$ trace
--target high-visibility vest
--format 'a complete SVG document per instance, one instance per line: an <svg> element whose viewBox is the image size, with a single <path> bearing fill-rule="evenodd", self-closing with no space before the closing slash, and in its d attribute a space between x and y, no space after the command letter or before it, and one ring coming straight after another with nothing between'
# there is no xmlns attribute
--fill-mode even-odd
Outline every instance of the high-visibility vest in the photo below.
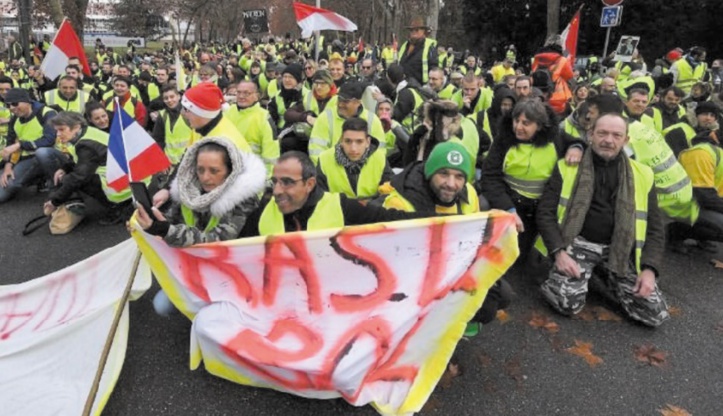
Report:
<svg viewBox="0 0 723 416"><path fill-rule="evenodd" d="M71 111L83 114L85 113L85 106L88 100L87 94L83 91L78 90L74 100L70 101L66 100L60 93L59 89L53 89L55 90L48 91L44 94L46 105L51 106L57 105L64 111Z"/></svg>
<svg viewBox="0 0 723 416"><path fill-rule="evenodd" d="M677 221L694 224L698 217L699 207L694 198L690 179L685 171L662 136L654 130L639 122L635 121L630 123L628 131L629 141L625 148L626 153L637 161L651 168L654 175L658 204L662 212Z"/></svg>
<svg viewBox="0 0 723 416"><path fill-rule="evenodd" d="M70 144L66 145L64 150L71 155L74 163L78 164L78 157L75 147L82 141L92 141L100 144L107 148L109 139L109 134L92 127L87 127L85 133L74 145ZM108 186L107 183L106 172L107 168L104 164L98 166L95 173L99 176L101 186L108 201L115 203L123 202L130 199L132 195L130 187L118 192ZM149 179L145 182L148 183ZM105 163L104 161L100 163Z"/></svg>
<svg viewBox="0 0 723 416"><path fill-rule="evenodd" d="M43 135L44 126L41 122L47 113L53 110L43 105L41 112L34 114L27 122L22 122L18 116L13 125L16 136L19 141L32 142L42 137ZM22 149L21 156L26 156L33 155L35 151L23 150Z"/></svg>
<svg viewBox="0 0 723 416"><path fill-rule="evenodd" d="M340 194L325 192L323 196L316 205L312 214L308 220L307 225L307 231L323 230L333 228L340 228L344 227L344 218L340 200ZM283 214L278 207L274 199L271 199L264 209L260 217L258 228L261 236L276 235L297 230L285 230Z"/></svg>
<svg viewBox="0 0 723 416"><path fill-rule="evenodd" d="M159 116L164 125L165 141L165 147L164 151L173 165L177 165L181 160L184 153L190 144L190 139L192 130L180 115L173 123L166 109L159 111Z"/></svg>
<svg viewBox="0 0 723 416"><path fill-rule="evenodd" d="M426 38L425 39L423 50L422 61L422 78L421 83L425 85L428 81L429 63L429 52L431 47L436 47L436 41L432 39ZM408 46L408 42L404 42L399 52L399 60L401 60L404 56Z"/></svg>
<svg viewBox="0 0 723 416"><path fill-rule="evenodd" d="M676 86L683 90L686 94L690 94L692 88L695 83L703 80L707 70L707 64L703 62L698 64L694 70L687 60L683 58L676 61L672 66L676 66L678 70L676 82Z"/></svg>
<svg viewBox="0 0 723 416"><path fill-rule="evenodd" d="M445 207L437 205L437 213L446 214L467 214L479 212L479 199L474 187L467 182L465 185L467 191L468 201L466 202L459 201L457 205L453 208L455 212ZM407 212L416 212L415 207L394 188L384 200L383 207L387 209L395 209Z"/></svg>
<svg viewBox="0 0 723 416"><path fill-rule="evenodd" d="M238 149L251 153L252 149L241 133L224 113L216 126L206 135L202 135L195 130L191 130L191 136L189 146L206 137L224 137L232 141Z"/></svg>
<svg viewBox="0 0 723 416"><path fill-rule="evenodd" d="M652 172L649 168L631 159L628 159L632 169L635 194L634 199L636 215L635 218L635 262L636 270L639 274L641 270L640 260L645 242L647 227L648 205L648 195L653 186L654 181ZM563 224L565 219L574 188L578 177L579 165L570 166L564 160L560 160L557 164L562 180L562 186L557 211L558 224ZM547 255L547 249L539 238L535 247L539 249L543 255Z"/></svg>
<svg viewBox="0 0 723 416"><path fill-rule="evenodd" d="M544 187L551 175L558 160L558 155L554 143L549 143L544 146L535 146L531 143L520 143L510 148L505 156L503 165L504 181L512 190L525 197L531 199L539 199L542 194Z"/></svg>
<svg viewBox="0 0 723 416"><path fill-rule="evenodd" d="M369 157L360 172L356 189L352 189L347 173L344 167L338 164L335 157L336 148L330 148L320 154L319 161L319 167L327 178L329 192L345 194L347 197L355 199L367 199L375 197L378 193L378 189L386 164L386 158L384 152L374 151Z"/></svg>

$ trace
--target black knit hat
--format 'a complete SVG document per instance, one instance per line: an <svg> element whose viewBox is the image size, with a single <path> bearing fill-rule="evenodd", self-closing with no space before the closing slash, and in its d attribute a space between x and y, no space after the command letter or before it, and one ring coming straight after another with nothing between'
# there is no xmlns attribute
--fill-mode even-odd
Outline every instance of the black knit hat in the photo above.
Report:
<svg viewBox="0 0 723 416"><path fill-rule="evenodd" d="M285 74L289 74L293 76L296 80L298 83L302 82L302 75L303 71L302 66L296 63L293 63L286 66L281 75Z"/></svg>

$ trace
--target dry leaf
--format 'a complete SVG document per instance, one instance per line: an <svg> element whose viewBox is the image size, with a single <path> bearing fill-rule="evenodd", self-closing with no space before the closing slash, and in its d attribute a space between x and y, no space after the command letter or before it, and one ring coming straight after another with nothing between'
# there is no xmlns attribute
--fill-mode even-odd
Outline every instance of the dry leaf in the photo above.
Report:
<svg viewBox="0 0 723 416"><path fill-rule="evenodd" d="M594 367L602 363L604 361L600 357L595 355L592 351L592 343L584 342L575 339L575 346L566 349L566 351L574 355L584 358L587 363L592 367Z"/></svg>
<svg viewBox="0 0 723 416"><path fill-rule="evenodd" d="M650 365L660 367L666 364L667 353L663 351L659 350L653 345L644 345L642 346L636 346L634 350L635 358L639 361L644 362Z"/></svg>
<svg viewBox="0 0 723 416"><path fill-rule="evenodd" d="M458 364L450 363L441 378L439 384L445 389L450 387L454 378L458 377L461 373L460 369Z"/></svg>
<svg viewBox="0 0 723 416"><path fill-rule="evenodd" d="M666 404L664 408L658 410L662 416L691 416L693 415L684 409L670 404Z"/></svg>
<svg viewBox="0 0 723 416"><path fill-rule="evenodd" d="M510 319L510 317L508 313L506 311L502 310L498 310L496 316L497 320L502 324L503 324L507 323Z"/></svg>
<svg viewBox="0 0 723 416"><path fill-rule="evenodd" d="M714 267L715 268L719 269L723 269L723 262L716 259L711 259L710 262Z"/></svg>
<svg viewBox="0 0 723 416"><path fill-rule="evenodd" d="M552 333L557 333L559 330L559 325L547 316L539 314L536 312L532 312L532 319L527 323L533 327L544 329Z"/></svg>
<svg viewBox="0 0 723 416"><path fill-rule="evenodd" d="M682 315L682 309L676 306L672 306L668 308L668 311L671 317L678 317Z"/></svg>

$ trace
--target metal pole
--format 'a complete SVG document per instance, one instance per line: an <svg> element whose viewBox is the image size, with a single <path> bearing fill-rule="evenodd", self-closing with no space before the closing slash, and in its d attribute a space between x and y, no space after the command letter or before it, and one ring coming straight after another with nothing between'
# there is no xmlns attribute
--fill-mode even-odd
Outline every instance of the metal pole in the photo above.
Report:
<svg viewBox="0 0 723 416"><path fill-rule="evenodd" d="M607 30L603 56L602 57L603 60L607 57L607 53L609 44L610 35L611 31L611 27L608 27Z"/></svg>

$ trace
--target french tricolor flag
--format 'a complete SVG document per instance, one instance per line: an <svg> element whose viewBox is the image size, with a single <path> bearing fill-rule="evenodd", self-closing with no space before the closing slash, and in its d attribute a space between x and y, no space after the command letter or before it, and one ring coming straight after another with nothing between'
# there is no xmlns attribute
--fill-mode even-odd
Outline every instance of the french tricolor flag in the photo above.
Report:
<svg viewBox="0 0 723 416"><path fill-rule="evenodd" d="M171 163L163 151L154 140L116 101L114 114L109 137L106 171L106 177L108 186L117 192L121 192L129 187L129 183L133 181L141 181L154 174L170 167Z"/></svg>
<svg viewBox="0 0 723 416"><path fill-rule="evenodd" d="M80 62L83 66L83 71L86 76L91 76L88 61L83 47L77 35L66 17L62 22L49 50L42 63L40 68L48 79L54 80L59 76L65 73L65 67L67 66L69 58L76 57L80 59Z"/></svg>

